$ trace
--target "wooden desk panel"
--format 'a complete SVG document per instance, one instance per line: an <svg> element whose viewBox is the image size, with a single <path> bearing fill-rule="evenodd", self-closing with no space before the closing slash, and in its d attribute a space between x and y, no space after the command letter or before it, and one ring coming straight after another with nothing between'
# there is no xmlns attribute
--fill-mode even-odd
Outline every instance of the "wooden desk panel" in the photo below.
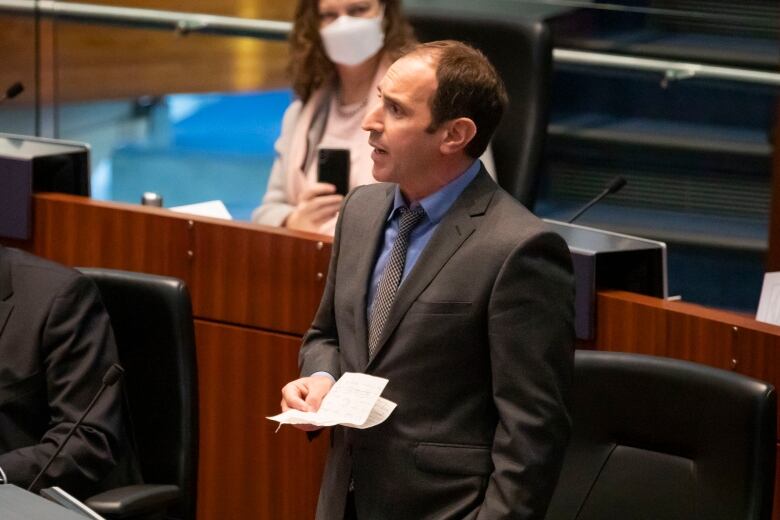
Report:
<svg viewBox="0 0 780 520"><path fill-rule="evenodd" d="M638 352L657 355L664 355L667 350L666 341L667 316L663 310L653 307L639 304L630 299L619 299L610 297L604 293L599 293L597 299L597 323L596 330L597 336L593 343L600 349L627 352ZM612 319L615 314L621 315L619 320Z"/></svg>
<svg viewBox="0 0 780 520"><path fill-rule="evenodd" d="M196 320L200 400L200 446L198 508L198 519L309 519L314 517L320 481L328 445L328 435L323 435L310 443L303 432L287 426L275 433L276 424L264 418L279 412L280 390L285 383L297 377L297 356L300 338L285 336Z"/></svg>
<svg viewBox="0 0 780 520"><path fill-rule="evenodd" d="M5 242L69 266L105 267L172 276L185 280L192 294L193 314L198 318L299 335L306 331L319 304L330 255L330 239L316 234L260 227L245 223L190 216L152 207L100 201L60 194L36 194L34 200L34 239L27 243Z"/></svg>
<svg viewBox="0 0 780 520"><path fill-rule="evenodd" d="M651 297L620 291L603 291L598 294L598 326L594 347L601 350L632 352L683 359L741 373L770 383L780 390L780 327L756 321L749 316L683 302L671 302Z"/></svg>
<svg viewBox="0 0 780 520"><path fill-rule="evenodd" d="M54 194L44 194L34 196L34 233L31 245L27 247L33 253L70 266L90 266L120 269L173 276L189 282L191 278L191 263L187 253L191 248L192 239L186 217L156 208L95 201L82 197Z"/></svg>
<svg viewBox="0 0 780 520"><path fill-rule="evenodd" d="M751 330L768 338L775 336L780 340L780 328L759 323L749 317L729 312L711 309L685 302L667 301L652 297L620 291L603 291L598 294L597 309L597 334L594 344L597 349L641 353L690 360L729 370L734 369L742 347L750 344L746 331ZM735 334L735 326L741 333Z"/></svg>
<svg viewBox="0 0 780 520"><path fill-rule="evenodd" d="M265 232L260 232L258 227L247 224L233 224L228 226L223 222L199 221L194 223L194 247L192 287L193 303L198 315L219 321L239 323L272 331L280 331L303 335L308 328L319 304L327 271L331 247L320 235L295 233L265 227Z"/></svg>

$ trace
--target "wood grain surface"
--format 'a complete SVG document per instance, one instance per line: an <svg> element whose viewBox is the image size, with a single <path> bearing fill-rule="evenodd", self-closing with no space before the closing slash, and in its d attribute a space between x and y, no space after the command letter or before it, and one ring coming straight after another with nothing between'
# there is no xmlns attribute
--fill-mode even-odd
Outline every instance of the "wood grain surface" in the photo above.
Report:
<svg viewBox="0 0 780 520"><path fill-rule="evenodd" d="M186 215L158 208L94 200L61 194L37 194L34 201L34 239L30 244L5 242L28 249L37 254L71 266L97 266L174 276L187 282L192 295L194 315L199 318L301 336L307 329L319 303L330 256L330 238L315 234Z"/></svg>
<svg viewBox="0 0 780 520"><path fill-rule="evenodd" d="M298 376L297 355L301 339L197 320L196 327L200 397L200 445L198 511L198 519L313 519L329 437L323 434L310 443L304 433L287 425L275 434L276 424L265 417L279 413L281 386Z"/></svg>
<svg viewBox="0 0 780 520"><path fill-rule="evenodd" d="M234 224L227 226L222 222L197 221L194 225L192 291L194 304L199 315L215 320L301 335L308 329L322 293L330 255L330 244L323 241L319 235L302 233L284 233L272 228L264 228L268 232L258 232L259 227L248 224Z"/></svg>
<svg viewBox="0 0 780 520"><path fill-rule="evenodd" d="M44 103L54 100L61 102L133 98L141 96L157 96L170 93L246 91L280 87L287 84L285 69L288 57L286 42L272 42L254 38L200 35L194 33L184 36L175 32L59 20L44 20L39 27L40 41L40 79ZM295 3L276 0L193 0L183 3L170 0L89 0L84 3L275 20L291 21ZM34 18L24 15L0 15L0 47L4 63L0 70L0 88L21 79L32 91L36 82L35 38L36 32ZM31 95L19 99L18 103L31 105L35 98Z"/></svg>

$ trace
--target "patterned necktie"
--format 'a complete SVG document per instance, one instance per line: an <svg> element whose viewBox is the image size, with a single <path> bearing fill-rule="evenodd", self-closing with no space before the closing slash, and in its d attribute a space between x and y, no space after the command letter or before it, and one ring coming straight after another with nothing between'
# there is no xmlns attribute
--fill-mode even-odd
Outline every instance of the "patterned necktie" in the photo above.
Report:
<svg viewBox="0 0 780 520"><path fill-rule="evenodd" d="M389 259L381 276L373 304L369 326L369 340L368 344L369 360L373 359L377 347L399 285L404 269L411 231L419 224L425 214L422 206L418 206L414 209L400 208L400 221L398 234L393 245Z"/></svg>

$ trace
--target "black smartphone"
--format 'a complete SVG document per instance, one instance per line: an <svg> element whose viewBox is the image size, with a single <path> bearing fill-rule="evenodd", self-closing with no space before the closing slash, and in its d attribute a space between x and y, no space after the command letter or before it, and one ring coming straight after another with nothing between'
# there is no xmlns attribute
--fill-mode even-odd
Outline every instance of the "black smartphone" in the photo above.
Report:
<svg viewBox="0 0 780 520"><path fill-rule="evenodd" d="M342 195L346 195L349 190L350 160L350 149L320 148L318 154L318 178L319 182L329 183L336 186L336 192Z"/></svg>

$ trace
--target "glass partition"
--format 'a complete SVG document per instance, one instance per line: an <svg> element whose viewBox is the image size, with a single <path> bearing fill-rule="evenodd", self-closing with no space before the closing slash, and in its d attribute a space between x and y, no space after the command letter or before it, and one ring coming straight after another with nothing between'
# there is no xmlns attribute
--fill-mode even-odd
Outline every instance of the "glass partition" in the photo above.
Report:
<svg viewBox="0 0 780 520"><path fill-rule="evenodd" d="M780 64L780 3L767 0L624 0L602 1L558 0L487 0L476 3L463 0L412 0L413 5L468 10L481 14L486 10L545 21L550 29L555 53L547 142L534 212L546 218L567 220L618 175L628 180L626 187L587 212L578 223L667 242L669 248L670 294L679 294L686 300L751 312L755 310L762 281L767 246L773 149L771 136L776 131ZM689 75L690 70L702 66L727 68L731 79ZM646 69L642 60L662 60L696 64L692 67ZM627 62L625 66L607 66L605 57ZM774 72L773 83L759 77Z"/></svg>
<svg viewBox="0 0 780 520"><path fill-rule="evenodd" d="M780 6L775 2L752 0L738 3L722 0L627 0L576 4L548 19L555 47L643 59L669 60L736 69L745 75L741 81L692 76L676 71L652 71L555 62L547 149L536 213L563 220L620 174L629 184L584 216L580 223L665 241L669 247L670 294L680 294L685 300L752 312L756 309L762 281L767 247L773 150L771 142L780 85L750 80L752 72L780 72Z"/></svg>
<svg viewBox="0 0 780 520"><path fill-rule="evenodd" d="M39 30L39 24L34 17L21 17L9 15L0 12L0 60L3 64L0 68L0 98L4 97L8 89L18 82L22 84L24 90L15 97L3 100L0 104L0 132L28 135L35 135L37 131L36 125L40 124L38 120L37 102L39 93L37 70L36 36Z"/></svg>
<svg viewBox="0 0 780 520"><path fill-rule="evenodd" d="M668 242L670 292L690 301L748 311L755 310L764 269L773 149L770 137L777 125L778 84L756 75L780 72L780 6L771 0L748 0L738 4L724 0L620 0L605 2L558 0L406 0L405 6L462 10L543 20L549 25L555 50L548 134L534 211L541 216L565 221L618 174L629 180L626 187L586 213L579 223ZM92 145L93 197L137 203L144 191L158 192L169 206L221 198L235 218L246 219L263 195L283 111L291 99L284 71L287 58L287 44L256 37L200 34L196 31L173 31L52 18L37 22L31 17L0 13L0 51L9 58L0 74L0 89L20 78L28 87L24 95L0 106L0 131L45 135L88 142ZM221 3L207 0L178 5L168 0L153 3L145 0L101 0L94 4L175 10L257 19L291 20L295 2L248 0ZM726 68L730 79L704 74L688 77L701 66ZM668 60L678 64L650 69L637 60ZM604 64L604 56L623 60L618 66Z"/></svg>
<svg viewBox="0 0 780 520"><path fill-rule="evenodd" d="M256 39L192 34L186 36L148 29L88 26L72 22L60 22L57 26L59 47L57 124L59 137L89 142L92 146L93 197L137 203L146 190L158 193L169 207L217 199L222 200L233 217L247 220L264 192L273 157L273 144L280 131L281 117L292 97L283 87L286 45Z"/></svg>

